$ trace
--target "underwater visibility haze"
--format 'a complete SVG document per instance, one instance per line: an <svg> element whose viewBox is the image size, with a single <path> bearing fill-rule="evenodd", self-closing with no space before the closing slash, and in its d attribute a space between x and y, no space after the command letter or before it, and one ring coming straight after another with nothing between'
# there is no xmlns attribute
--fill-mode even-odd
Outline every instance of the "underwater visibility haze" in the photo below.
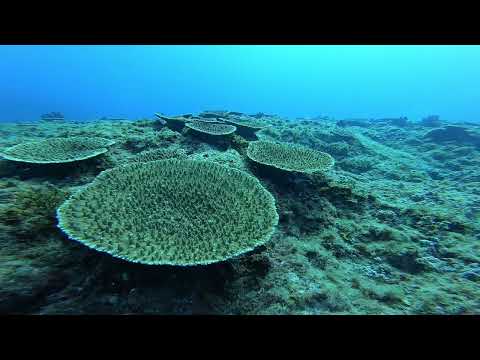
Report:
<svg viewBox="0 0 480 360"><path fill-rule="evenodd" d="M479 314L480 306L480 46L252 45L168 45L0 46L0 267L0 314L214 314L218 315L431 314Z"/></svg>
<svg viewBox="0 0 480 360"><path fill-rule="evenodd" d="M248 113L261 111L291 117L326 115L342 118L349 117L373 118L405 115L417 120L429 114L439 114L449 119L469 121L479 119L480 85L480 46L299 46L200 46L53 46L0 46L0 61L2 110L0 121L25 120L37 118L38 114L60 108L69 119L93 119L104 116L111 116L132 118L150 117L153 108L168 114L199 112L205 109L234 109Z"/></svg>

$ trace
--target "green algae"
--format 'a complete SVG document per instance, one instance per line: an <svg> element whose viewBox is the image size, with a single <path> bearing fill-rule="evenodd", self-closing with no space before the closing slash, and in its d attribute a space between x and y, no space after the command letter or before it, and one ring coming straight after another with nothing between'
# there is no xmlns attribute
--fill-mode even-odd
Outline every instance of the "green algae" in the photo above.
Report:
<svg viewBox="0 0 480 360"><path fill-rule="evenodd" d="M39 236L47 236L56 223L55 214L56 208L68 197L69 193L59 188L49 184L43 185L28 186L22 185L11 192L11 196L12 200L5 206L0 209L0 216L2 223L9 226L16 236L29 240Z"/></svg>

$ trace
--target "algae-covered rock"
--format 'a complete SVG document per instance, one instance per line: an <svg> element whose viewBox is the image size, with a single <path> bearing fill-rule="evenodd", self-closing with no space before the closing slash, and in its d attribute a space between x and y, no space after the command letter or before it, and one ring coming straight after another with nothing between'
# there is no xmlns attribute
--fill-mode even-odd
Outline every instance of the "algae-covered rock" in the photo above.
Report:
<svg viewBox="0 0 480 360"><path fill-rule="evenodd" d="M442 125L442 121L441 121L439 116L437 115L431 115L424 118L423 117L419 124L425 127L439 127Z"/></svg>
<svg viewBox="0 0 480 360"><path fill-rule="evenodd" d="M240 135L248 139L256 139L255 133L258 131L269 127L270 125L266 123L254 118L244 117L238 117L235 116L231 117L225 118L225 122L235 125L238 130L237 131Z"/></svg>
<svg viewBox="0 0 480 360"><path fill-rule="evenodd" d="M70 237L90 247L129 261L150 264L189 265L208 264L224 260L247 252L269 240L276 226L278 219L273 196L263 188L257 179L241 171L205 161L178 160L165 160L128 165L103 172L90 184L75 194L58 209L59 227Z"/></svg>
<svg viewBox="0 0 480 360"><path fill-rule="evenodd" d="M171 130L179 132L185 127L186 123L190 121L190 118L186 118L181 116L179 117L172 117L163 115L156 113L155 116L160 119L166 122L166 126Z"/></svg>
<svg viewBox="0 0 480 360"><path fill-rule="evenodd" d="M163 127L157 134L159 141L167 143L174 143L180 141L181 137L181 133L172 130L167 127Z"/></svg>
<svg viewBox="0 0 480 360"><path fill-rule="evenodd" d="M246 154L249 143L247 140L240 136L239 137L236 133L232 134L231 142L231 146L243 156L246 156Z"/></svg>
<svg viewBox="0 0 480 360"><path fill-rule="evenodd" d="M247 167L244 160L237 151L233 149L230 149L226 151L210 150L190 155L188 159L202 161L211 161L219 164L224 165L238 169L238 170L247 171Z"/></svg>
<svg viewBox="0 0 480 360"><path fill-rule="evenodd" d="M344 170L350 172L359 174L370 171L375 167L375 163L373 159L369 157L363 156L355 156L357 157L347 158L338 162L338 166Z"/></svg>
<svg viewBox="0 0 480 360"><path fill-rule="evenodd" d="M391 120L373 120L340 128L334 119L288 121L259 114L258 121L271 126L255 132L260 139L300 145L335 156L336 171L320 176L308 176L260 164L247 157L248 140L237 132L226 136L203 134L185 127L182 132L173 131L162 121L105 121L93 123L41 122L34 125L0 123L0 149L20 143L60 137L105 137L119 142L106 155L70 164L39 166L6 160L0 162L0 312L40 314L125 314L129 313L176 314L479 314L480 244L480 174L478 163L478 147L462 140L434 138L445 135L444 121L432 137L422 138L431 128L410 122L407 127L396 127ZM77 198L69 215L71 231L88 232L90 243L99 244L98 235L113 243L110 253L123 251L126 245L135 247L128 255L142 261L157 251L146 240L183 239L185 247L205 244L196 240L205 234L204 226L212 224L217 253L221 250L224 232L231 232L244 222L243 207L236 207L236 191L244 192L250 201L250 187L231 184L231 176L211 176L202 171L192 171L196 176L181 176L163 167L163 163L180 160L163 160L163 149L173 155L178 150L186 152L191 161L206 163L204 167L222 166L260 175L262 184L275 197L279 223L270 241L256 247L249 254L206 266L185 267L179 266L151 267L93 253L83 242L69 240L56 226L55 209L69 192L95 187L98 191L98 199ZM130 164L138 169L159 164L146 175L143 171L122 180L101 175L97 182L109 182L109 186L88 185L104 166L103 162L111 158L110 168L145 156L152 162ZM215 123L240 117L258 120L237 112L215 112L207 117L181 115L183 123L194 121ZM478 124L449 123L464 128L472 136L480 131ZM139 177L144 177L137 193L130 190ZM225 148L214 144L206 137L225 142ZM179 212L188 207L193 221ZM175 237L188 228L190 237ZM171 251L186 260L185 251ZM232 185L230 194L221 191L228 184ZM151 237L138 229L153 229ZM159 204L157 195L167 193ZM213 192L219 201L208 200ZM227 224L222 214L229 215ZM44 186L44 180L54 185Z"/></svg>
<svg viewBox="0 0 480 360"><path fill-rule="evenodd" d="M225 121L236 125L239 127L251 129L253 131L260 130L271 126L267 123L263 121L257 119L245 117L230 117Z"/></svg>
<svg viewBox="0 0 480 360"><path fill-rule="evenodd" d="M56 208L68 197L68 192L52 185L48 184L44 186L40 185L34 186L23 186L10 192L10 200L5 208L0 209L0 215L2 223L10 226L8 231L18 237L25 239L32 239L39 236L46 235L51 231L55 229L56 220L55 215Z"/></svg>
<svg viewBox="0 0 480 360"><path fill-rule="evenodd" d="M423 137L437 143L452 142L462 145L463 144L471 144L476 146L480 146L480 133L475 132L465 127L460 126L448 125L443 128L439 129L435 129L428 132Z"/></svg>

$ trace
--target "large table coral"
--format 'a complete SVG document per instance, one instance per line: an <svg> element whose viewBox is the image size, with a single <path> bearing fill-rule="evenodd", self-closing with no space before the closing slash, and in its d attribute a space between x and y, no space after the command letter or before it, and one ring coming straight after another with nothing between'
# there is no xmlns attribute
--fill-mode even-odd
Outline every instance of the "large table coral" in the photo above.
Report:
<svg viewBox="0 0 480 360"><path fill-rule="evenodd" d="M235 126L226 124L197 121L195 120L191 122L186 124L187 127L195 131L206 134L217 136L227 135L235 132L236 128Z"/></svg>
<svg viewBox="0 0 480 360"><path fill-rule="evenodd" d="M24 143L19 144L9 148L0 153L5 159L22 162L42 164L65 163L88 159L104 153L108 151L108 146L114 145L115 141L97 137L88 137L76 136L68 138L51 138L43 140Z"/></svg>
<svg viewBox="0 0 480 360"><path fill-rule="evenodd" d="M247 152L248 157L255 162L274 167L282 170L309 173L321 172L330 169L334 164L334 160L329 154L325 153L298 145L265 141L256 141L250 143Z"/></svg>
<svg viewBox="0 0 480 360"><path fill-rule="evenodd" d="M207 264L222 261L249 251L269 240L273 233L278 221L274 198L254 177L235 169L209 162L171 159L123 166L103 172L90 184L67 200L58 210L59 227L73 239L80 241L90 247L129 261L147 264L190 265Z"/></svg>

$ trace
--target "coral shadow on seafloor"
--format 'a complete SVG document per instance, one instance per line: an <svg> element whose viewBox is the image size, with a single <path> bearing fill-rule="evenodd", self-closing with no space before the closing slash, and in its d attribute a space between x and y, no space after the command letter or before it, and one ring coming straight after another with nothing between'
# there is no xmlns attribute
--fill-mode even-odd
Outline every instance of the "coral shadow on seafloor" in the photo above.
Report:
<svg viewBox="0 0 480 360"><path fill-rule="evenodd" d="M219 150L224 151L231 147L232 137L231 135L213 135L202 133L189 129L183 133L186 136L188 136L197 141L207 143L213 146Z"/></svg>
<svg viewBox="0 0 480 360"><path fill-rule="evenodd" d="M254 175L259 178L265 180L274 185L278 192L282 193L302 191L305 186L312 185L314 177L319 178L323 175L321 174L306 174L298 172L294 172L280 169L275 167L256 163L249 161L248 166Z"/></svg>
<svg viewBox="0 0 480 360"><path fill-rule="evenodd" d="M85 175L97 175L104 170L104 166L102 166L102 162L105 158L103 154L94 158L74 162L54 164L41 164L17 162L11 162L5 166L6 170L5 174L0 174L2 176L6 176L11 177L18 176L20 180L25 180L37 178L57 179L58 180L69 178L79 178Z"/></svg>
<svg viewBox="0 0 480 360"><path fill-rule="evenodd" d="M85 282L85 288L81 291L83 295L72 302L76 313L101 314L114 314L201 315L215 314L219 312L214 306L224 303L228 297L227 290L228 284L245 275L246 270L252 277L265 276L269 268L268 264L252 260L249 256L263 252L264 247L260 247L237 258L214 264L182 267L163 265L147 265L129 262L103 253L95 252L90 255L90 271L86 267L84 272Z"/></svg>

